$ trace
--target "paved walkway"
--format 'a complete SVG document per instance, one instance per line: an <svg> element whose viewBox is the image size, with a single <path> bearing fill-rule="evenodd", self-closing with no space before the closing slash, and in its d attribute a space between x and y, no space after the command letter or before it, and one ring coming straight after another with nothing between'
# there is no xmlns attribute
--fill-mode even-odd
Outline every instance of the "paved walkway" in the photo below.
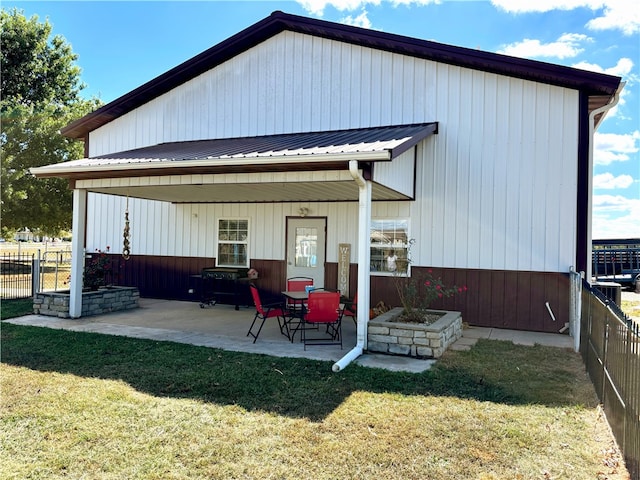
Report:
<svg viewBox="0 0 640 480"><path fill-rule="evenodd" d="M351 350L356 342L356 331L354 323L350 320L343 322L344 347L334 346L309 346L306 351L299 342L291 343L280 333L276 323L267 321L256 343L246 333L255 312L249 308L242 308L238 311L228 305L219 305L202 309L197 303L149 299L141 299L139 309L77 319L63 319L40 315L29 315L4 321L9 323L115 335L191 344L227 350L284 357L305 358L335 362ZM478 327L468 327L463 332L463 337L450 347L456 350L468 350L481 338L511 341L517 344L528 345L538 344L564 348L573 348L573 339L567 335L530 332ZM366 353L354 362L364 366L395 371L422 372L430 368L436 360L414 359L405 357Z"/></svg>

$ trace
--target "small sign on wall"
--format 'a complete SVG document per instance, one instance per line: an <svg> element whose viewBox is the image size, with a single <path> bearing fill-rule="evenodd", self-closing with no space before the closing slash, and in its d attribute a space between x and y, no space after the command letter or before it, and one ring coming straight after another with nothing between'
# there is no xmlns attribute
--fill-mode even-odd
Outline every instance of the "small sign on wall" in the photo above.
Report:
<svg viewBox="0 0 640 480"><path fill-rule="evenodd" d="M351 244L345 243L339 243L338 266L338 274L337 287L343 296L349 297L349 284L350 262Z"/></svg>

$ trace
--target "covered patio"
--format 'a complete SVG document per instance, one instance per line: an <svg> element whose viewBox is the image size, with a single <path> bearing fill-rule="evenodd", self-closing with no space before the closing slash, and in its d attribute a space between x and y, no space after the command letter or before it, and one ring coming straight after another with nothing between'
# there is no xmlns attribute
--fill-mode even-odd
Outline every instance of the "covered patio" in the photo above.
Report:
<svg viewBox="0 0 640 480"><path fill-rule="evenodd" d="M31 172L38 177L67 177L74 188L72 278L82 278L86 245L88 193L103 194L127 199L123 254L127 258L136 252L129 249L128 198L135 198L173 204L222 204L292 202L358 202L357 216L352 224L357 230L357 256L358 326L352 325L354 338L334 361L336 371L346 366L366 349L367 320L370 302L370 237L372 200L408 200L415 197L416 148L419 143L437 132L438 122L416 124L254 137L174 142L36 168ZM82 317L82 283L71 282L70 314L73 319ZM271 281L280 284L285 278L275 278ZM148 237L147 229L140 232ZM266 290L279 291L273 287Z"/></svg>

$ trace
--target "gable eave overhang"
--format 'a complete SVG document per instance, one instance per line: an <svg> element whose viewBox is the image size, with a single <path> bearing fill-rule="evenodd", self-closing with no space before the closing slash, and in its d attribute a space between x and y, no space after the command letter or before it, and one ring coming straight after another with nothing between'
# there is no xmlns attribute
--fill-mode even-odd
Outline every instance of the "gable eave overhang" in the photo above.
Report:
<svg viewBox="0 0 640 480"><path fill-rule="evenodd" d="M298 156L274 156L266 158L248 157L237 159L220 158L206 159L192 159L184 160L151 158L143 159L122 158L100 163L87 163L90 159L55 164L31 169L31 173L38 178L56 177L74 179L147 176L163 176L188 173L197 174L270 172L347 169L349 160L364 162L389 161L391 156L389 150L354 154L321 154Z"/></svg>
<svg viewBox="0 0 640 480"><path fill-rule="evenodd" d="M537 61L455 46L326 21L283 13L276 11L271 15L137 88L63 128L60 133L70 138L83 139L90 132L127 113L283 31L291 31L434 61L579 90L590 96L604 97L603 104L615 93L621 81L620 77Z"/></svg>

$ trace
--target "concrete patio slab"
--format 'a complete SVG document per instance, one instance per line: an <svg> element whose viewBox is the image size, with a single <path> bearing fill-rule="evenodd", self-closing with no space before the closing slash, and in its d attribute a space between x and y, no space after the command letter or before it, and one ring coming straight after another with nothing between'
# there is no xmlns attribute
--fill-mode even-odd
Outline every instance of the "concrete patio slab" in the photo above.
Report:
<svg viewBox="0 0 640 480"><path fill-rule="evenodd" d="M140 308L97 316L83 317L79 319L63 319L49 316L31 315L5 320L10 323L76 331L80 331L175 342L239 352L336 362L349 352L356 345L356 329L353 321L343 321L343 348L336 346L309 346L305 350L297 337L293 343L281 334L276 319L267 320L256 343L246 334L256 312L251 308L243 307L236 311L232 306L224 305L202 308L195 302L182 302L153 299L140 299ZM468 349L480 338L506 340L525 345L539 344L570 348L574 341L567 335L538 333L477 327L469 327L464 329L462 338L451 347L455 349ZM367 367L418 373L428 370L434 364L434 360L366 353L354 362Z"/></svg>

